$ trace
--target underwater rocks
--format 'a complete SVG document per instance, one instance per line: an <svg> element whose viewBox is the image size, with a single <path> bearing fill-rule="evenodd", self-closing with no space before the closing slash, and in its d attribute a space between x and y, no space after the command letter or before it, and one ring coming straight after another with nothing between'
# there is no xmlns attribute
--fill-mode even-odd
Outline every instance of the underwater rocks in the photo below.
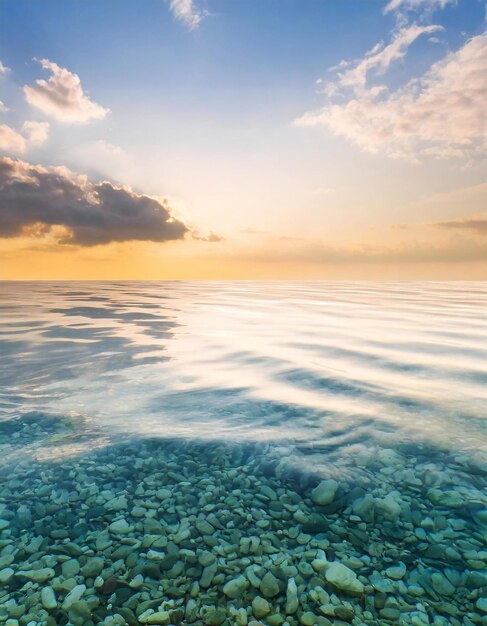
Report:
<svg viewBox="0 0 487 626"><path fill-rule="evenodd" d="M476 603L476 607L483 613L486 613L487 615L487 597L481 597L483 598L479 598Z"/></svg>
<svg viewBox="0 0 487 626"><path fill-rule="evenodd" d="M338 482L332 479L322 481L312 490L311 495L313 502L319 505L326 505L332 502L334 499L339 486Z"/></svg>
<svg viewBox="0 0 487 626"><path fill-rule="evenodd" d="M242 576L240 576L228 582L224 585L223 589L223 593L230 598L235 599L242 597L245 593L249 586L249 582Z"/></svg>
<svg viewBox="0 0 487 626"><path fill-rule="evenodd" d="M433 462L429 456L408 456L388 448L371 455L368 466L361 457L347 460L358 464L349 471L333 472L341 481L284 472L287 449L216 444L204 445L149 441L105 449L92 455L33 466L26 463L3 475L0 486L0 624L11 626L135 626L142 624L213 626L388 626L484 626L487 622L487 546L482 514L486 509L486 475L461 464L458 458Z"/></svg>
<svg viewBox="0 0 487 626"><path fill-rule="evenodd" d="M50 610L57 608L58 604L56 598L54 590L50 587L43 587L41 590L41 601L44 608Z"/></svg>
<svg viewBox="0 0 487 626"><path fill-rule="evenodd" d="M399 564L394 566L388 567L385 571L386 576L392 579L397 581L402 579L407 573L407 569L403 562Z"/></svg>
<svg viewBox="0 0 487 626"><path fill-rule="evenodd" d="M264 576L259 586L261 593L267 598L272 598L278 595L280 590L279 586L279 582L277 578L272 574L269 570Z"/></svg>
<svg viewBox="0 0 487 626"><path fill-rule="evenodd" d="M298 610L299 606L299 602L297 588L294 578L289 578L287 585L286 597L285 610L286 614L290 615L294 613Z"/></svg>
<svg viewBox="0 0 487 626"><path fill-rule="evenodd" d="M134 527L129 525L126 520L122 518L111 523L109 529L112 533L116 534L125 535L131 533L134 529Z"/></svg>
<svg viewBox="0 0 487 626"><path fill-rule="evenodd" d="M259 618L263 618L271 612L271 606L269 602L265 599L257 595L252 602L252 610L255 617Z"/></svg>
<svg viewBox="0 0 487 626"><path fill-rule="evenodd" d="M0 584L8 584L13 578L15 574L15 572L12 568L8 567L9 568L5 568L0 571Z"/></svg>
<svg viewBox="0 0 487 626"><path fill-rule="evenodd" d="M341 563L337 562L332 562L324 569L326 581L338 589L350 593L363 593L364 589L364 585L358 580L355 572Z"/></svg>
<svg viewBox="0 0 487 626"><path fill-rule="evenodd" d="M16 576L20 578L24 578L33 581L37 583L42 583L47 581L55 576L55 571L51 568L41 568L36 570L25 570L27 571L20 570L16 572Z"/></svg>

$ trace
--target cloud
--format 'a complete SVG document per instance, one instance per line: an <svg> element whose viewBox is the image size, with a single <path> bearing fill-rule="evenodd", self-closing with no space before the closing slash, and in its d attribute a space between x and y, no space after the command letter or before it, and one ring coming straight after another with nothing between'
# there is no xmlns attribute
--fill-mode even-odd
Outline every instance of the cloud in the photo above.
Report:
<svg viewBox="0 0 487 626"><path fill-rule="evenodd" d="M84 92L78 75L46 59L38 61L42 68L51 72L51 76L47 81L43 79L37 80L33 86L25 85L23 89L27 102L47 115L52 117L61 122L77 124L85 124L92 121L104 119L110 111L92 101Z"/></svg>
<svg viewBox="0 0 487 626"><path fill-rule="evenodd" d="M327 242L315 240L301 240L297 238L288 238L287 244L275 245L256 248L242 252L239 257L243 260L273 263L344 264L385 265L391 263L404 264L427 263L456 263L486 261L487 257L487 242L461 237L444 241L439 241L433 238L428 241L419 241L411 240L389 245L373 243L344 244L340 246L336 246Z"/></svg>
<svg viewBox="0 0 487 626"><path fill-rule="evenodd" d="M219 242L223 241L224 239L222 236L217 234L213 232L211 232L207 235L206 236L202 235L196 231L192 231L192 237L193 239L212 243Z"/></svg>
<svg viewBox="0 0 487 626"><path fill-rule="evenodd" d="M39 146L43 144L47 140L49 133L50 125L46 122L31 121L27 121L22 125L22 130L27 140L28 145L35 146Z"/></svg>
<svg viewBox="0 0 487 626"><path fill-rule="evenodd" d="M414 24L403 28L395 32L391 42L386 46L382 43L378 44L365 54L364 58L357 61L353 67L344 72L338 72L338 80L333 83L329 86L329 95L333 95L334 92L338 92L342 89L349 88L353 89L356 93L363 90L366 86L368 75L372 70L379 74L383 74L390 67L393 62L404 58L410 45L423 34L430 34L444 29L438 25L421 26ZM342 62L342 65L337 68L350 66L350 63Z"/></svg>
<svg viewBox="0 0 487 626"><path fill-rule="evenodd" d="M324 126L335 134L346 138L366 152L383 153L390 157L417 160L423 155L438 158L467 157L487 153L487 36L485 32L466 42L458 51L449 53L441 60L433 64L421 78L411 80L403 87L391 92L385 85L366 87L356 79L355 83L351 80L352 94L348 96L343 87L343 74L334 82L335 91L345 100L340 102L331 101L320 111L307 113L295 122L301 126ZM363 74L356 69L360 64L355 67L355 78Z"/></svg>
<svg viewBox="0 0 487 626"><path fill-rule="evenodd" d="M384 14L401 11L404 12L422 12L428 14L430 14L439 9L443 9L448 5L456 5L458 0L390 0L384 9Z"/></svg>
<svg viewBox="0 0 487 626"><path fill-rule="evenodd" d="M0 77L7 75L11 70L3 64L1 60L0 61Z"/></svg>
<svg viewBox="0 0 487 626"><path fill-rule="evenodd" d="M205 12L199 8L193 0L168 0L170 9L176 19L182 22L185 26L191 30L197 29L205 16Z"/></svg>
<svg viewBox="0 0 487 626"><path fill-rule="evenodd" d="M190 230L184 223L173 216L167 202L157 200L149 196L137 194L128 187L117 187L108 182L92 183L84 176L80 176L63 167L46 168L6 157L0 160L0 236L4 238L19 236L26 233L41 235L61 226L62 233L58 238L59 243L83 246L87 246L135 240L160 242L182 239Z"/></svg>
<svg viewBox="0 0 487 626"><path fill-rule="evenodd" d="M464 219L439 222L434 223L433 226L449 230L466 231L472 231L476 234L483 235L487 235L487 217L470 217Z"/></svg>
<svg viewBox="0 0 487 626"><path fill-rule="evenodd" d="M26 138L9 126L4 124L0 125L0 150L5 152L22 153L26 152L27 142Z"/></svg>
<svg viewBox="0 0 487 626"><path fill-rule="evenodd" d="M113 144L103 139L95 141L95 147L98 151L107 156L120 156L124 154L123 149L119 146Z"/></svg>
<svg viewBox="0 0 487 626"><path fill-rule="evenodd" d="M30 147L37 147L41 145L47 140L49 132L49 124L44 122L30 121L26 121L23 125L20 133L9 126L4 124L0 125L0 151L18 154L24 154Z"/></svg>

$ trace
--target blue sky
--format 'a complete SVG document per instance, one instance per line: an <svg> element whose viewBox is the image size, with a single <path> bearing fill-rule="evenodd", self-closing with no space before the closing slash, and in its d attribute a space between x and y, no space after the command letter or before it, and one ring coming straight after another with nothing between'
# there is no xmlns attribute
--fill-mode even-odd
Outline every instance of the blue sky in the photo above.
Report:
<svg viewBox="0 0 487 626"><path fill-rule="evenodd" d="M0 99L6 108L0 121L7 127L4 154L46 167L63 165L95 182L103 179L133 188L135 193L169 198L175 214L197 233L219 233L222 241L217 245L187 243L188 257L201 255L265 258L270 245L284 250L292 237L316 246L342 245L329 258L356 254L357 248L370 250L386 237L401 249L425 246L429 235L440 248L450 245L442 235L416 230L432 221L464 220L479 215L485 202L485 118L477 105L461 111L455 98L430 126L424 124L426 100L441 96L449 79L461 95L471 89L470 100L485 97L478 57L484 54L485 2L477 0L398 0L392 9L383 0L210 0L204 3L187 0L2 0L0 7L0 60L9 70L0 81ZM82 93L100 108L89 120L65 119L26 96L25 86L35 88L38 79L48 80L53 70L39 65L42 58L80 80ZM343 68L329 71L345 60L355 69L364 61L368 66L363 84ZM43 124L44 139L26 141L25 121ZM385 61L389 47L401 38L408 41L395 59ZM397 225L411 222L415 235L398 242ZM458 59L472 68L463 86L454 66ZM443 132L440 116L457 124L459 131ZM456 238L472 231L451 228ZM464 189L469 202L451 200L460 196ZM444 77L436 65L449 63ZM198 24L190 23L193 15L202 16ZM372 90L379 84L383 90L379 95ZM414 80L424 81L417 90Z"/></svg>
<svg viewBox="0 0 487 626"><path fill-rule="evenodd" d="M0 6L0 52L5 64L16 69L13 78L19 84L32 81L40 75L33 58L48 58L80 75L87 89L120 113L124 113L135 104L135 112L174 110L206 117L233 120L245 114L255 121L267 121L277 116L299 115L302 107L320 103L313 93L313 81L341 60L357 58L379 41L387 39L396 19L394 15L382 15L385 2L373 0L305 0L259 0L248 2L222 0L205 4L210 12L197 31L188 32L184 25L173 18L164 0L69 0L63 3L58 0L3 0ZM430 20L445 26L444 42L438 49L421 41L411 51L407 63L395 68L395 78L405 79L424 69L450 45L454 47L470 36L483 30L485 8L481 2L470 0L435 13Z"/></svg>

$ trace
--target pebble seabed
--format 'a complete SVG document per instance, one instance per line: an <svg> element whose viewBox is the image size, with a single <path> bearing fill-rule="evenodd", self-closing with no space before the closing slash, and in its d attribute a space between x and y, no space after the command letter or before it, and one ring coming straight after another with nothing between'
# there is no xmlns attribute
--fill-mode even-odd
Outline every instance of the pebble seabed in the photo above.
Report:
<svg viewBox="0 0 487 626"><path fill-rule="evenodd" d="M400 624L452 626L487 625L486 465L428 449L378 449L368 456L349 454L343 472L335 462L327 475L293 471L288 449L268 446L196 444L144 440L105 448L86 455L54 461L24 462L3 472L0 488L0 623L10 626L73 626L158 624L306 626Z"/></svg>

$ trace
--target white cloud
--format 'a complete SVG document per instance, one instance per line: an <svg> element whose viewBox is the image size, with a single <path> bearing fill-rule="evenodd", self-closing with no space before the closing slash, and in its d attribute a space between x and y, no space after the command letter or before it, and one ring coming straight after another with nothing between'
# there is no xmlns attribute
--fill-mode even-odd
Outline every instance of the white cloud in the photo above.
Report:
<svg viewBox="0 0 487 626"><path fill-rule="evenodd" d="M0 127L0 149L1 151L17 153L24 153L27 148L27 141L25 137L7 125L3 124Z"/></svg>
<svg viewBox="0 0 487 626"><path fill-rule="evenodd" d="M169 0L169 7L175 18L183 23L191 30L197 29L205 15L205 14L196 4L193 0Z"/></svg>
<svg viewBox="0 0 487 626"><path fill-rule="evenodd" d="M9 110L6 106L1 100L0 102L0 112L7 112Z"/></svg>
<svg viewBox="0 0 487 626"><path fill-rule="evenodd" d="M122 148L107 141L103 139L95 141L95 146L103 155L108 156L121 156L125 154Z"/></svg>
<svg viewBox="0 0 487 626"><path fill-rule="evenodd" d="M390 0L384 9L384 13L386 14L390 12L407 11L430 13L438 9L444 9L449 4L456 5L457 0Z"/></svg>
<svg viewBox="0 0 487 626"><path fill-rule="evenodd" d="M364 58L357 61L353 67L343 72L337 72L338 76L338 80L333 84L330 95L339 88L350 88L356 90L366 87L368 75L373 69L379 75L385 73L393 62L404 58L410 45L423 34L429 34L442 30L442 27L437 25L421 26L414 24L400 29L394 33L391 43L386 46L382 43L378 44L365 54ZM349 67L351 64L345 63L345 67Z"/></svg>
<svg viewBox="0 0 487 626"><path fill-rule="evenodd" d="M78 75L71 72L46 59L39 61L43 69L51 71L51 76L47 81L39 78L33 86L25 85L24 92L28 103L61 122L79 124L84 124L96 120L104 119L110 110L103 107L92 101L84 92Z"/></svg>
<svg viewBox="0 0 487 626"><path fill-rule="evenodd" d="M49 133L50 124L46 122L30 121L26 121L22 127L22 131L26 137L29 145L34 146L39 146L43 144L47 140Z"/></svg>
<svg viewBox="0 0 487 626"><path fill-rule="evenodd" d="M19 132L9 126L4 124L0 125L0 151L17 154L22 154L32 147L37 147L41 145L47 140L49 132L49 124L35 121L26 121L22 127L21 132Z"/></svg>
<svg viewBox="0 0 487 626"><path fill-rule="evenodd" d="M130 178L133 173L134 163L128 154L119 146L115 145L104 139L99 139L82 142L77 142L70 147L70 156L84 169L94 170L101 175L114 177L118 180L125 180Z"/></svg>
<svg viewBox="0 0 487 626"><path fill-rule="evenodd" d="M7 75L10 71L10 68L6 67L0 60L0 77L3 76Z"/></svg>
<svg viewBox="0 0 487 626"><path fill-rule="evenodd" d="M302 126L323 126L348 139L367 152L376 153L382 152L390 157L416 160L422 155L440 158L465 157L487 152L487 38L487 32L468 40L458 51L447 54L443 59L437 62L420 78L411 80L403 87L391 92L386 86L352 88L352 94L347 97L342 85L342 76L334 83L336 91L345 99L339 103L329 102L321 111L305 113L296 123Z"/></svg>

